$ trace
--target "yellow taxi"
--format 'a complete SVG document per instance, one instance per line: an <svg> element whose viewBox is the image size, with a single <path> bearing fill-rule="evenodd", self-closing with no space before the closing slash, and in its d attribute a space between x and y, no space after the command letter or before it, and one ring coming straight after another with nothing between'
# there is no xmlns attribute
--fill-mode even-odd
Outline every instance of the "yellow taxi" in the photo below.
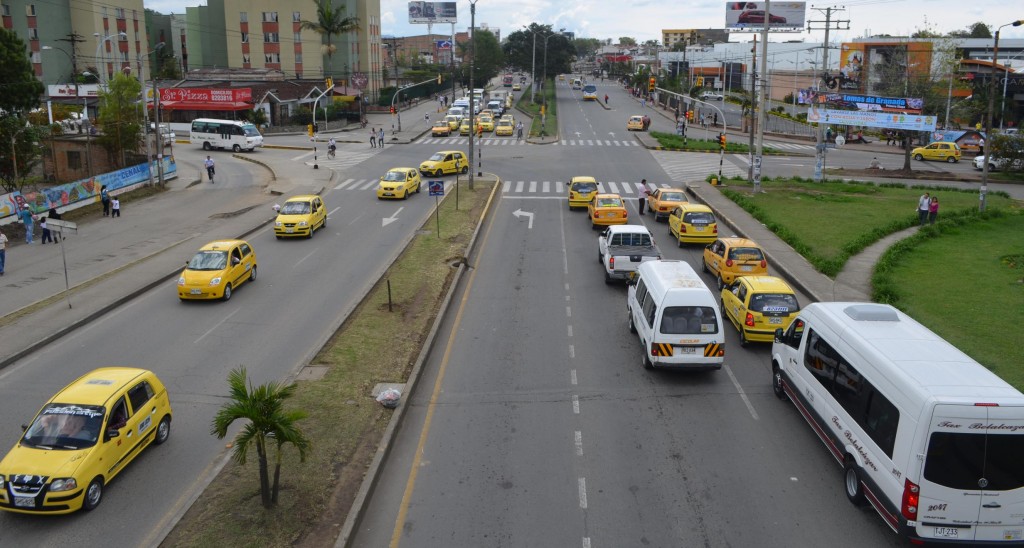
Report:
<svg viewBox="0 0 1024 548"><path fill-rule="evenodd" d="M480 112L477 116L478 120L484 117L489 117L494 118L494 112L489 109L485 109L480 111Z"/></svg>
<svg viewBox="0 0 1024 548"><path fill-rule="evenodd" d="M410 193L420 193L421 179L419 172L414 168L404 167L390 169L385 175L380 178L380 182L376 194L379 199L406 199Z"/></svg>
<svg viewBox="0 0 1024 548"><path fill-rule="evenodd" d="M511 109L513 105L513 97L510 93L507 97L506 95L505 103L504 108L505 106L505 111L507 111Z"/></svg>
<svg viewBox="0 0 1024 548"><path fill-rule="evenodd" d="M419 172L424 175L440 176L452 173L467 173L469 164L467 157L462 151L441 151L434 154L427 160L421 163L419 167Z"/></svg>
<svg viewBox="0 0 1024 548"><path fill-rule="evenodd" d="M702 262L703 271L717 277L719 290L731 283L739 276L767 274L767 262L763 251L754 241L744 238L729 237L718 239L711 244L707 245L703 253Z"/></svg>
<svg viewBox="0 0 1024 548"><path fill-rule="evenodd" d="M501 116L500 120L506 120L510 122L515 123L514 118L511 114L505 114Z"/></svg>
<svg viewBox="0 0 1024 548"><path fill-rule="evenodd" d="M514 131L514 126L512 122L513 121L501 119L497 124L494 131L496 136L512 136Z"/></svg>
<svg viewBox="0 0 1024 548"><path fill-rule="evenodd" d="M568 188L568 207L571 210L577 207L586 207L590 202L598 193L598 186L595 178L588 176L576 176L571 178L567 184Z"/></svg>
<svg viewBox="0 0 1024 548"><path fill-rule="evenodd" d="M604 226L623 224L628 224L627 211L624 203L621 197L617 194L597 194L587 205L589 218L593 228L598 228Z"/></svg>
<svg viewBox="0 0 1024 548"><path fill-rule="evenodd" d="M627 122L627 131L644 131L644 120L642 115L634 115L630 116Z"/></svg>
<svg viewBox="0 0 1024 548"><path fill-rule="evenodd" d="M446 115L444 120L448 123L449 129L449 133L458 129L462 121L462 117L457 115Z"/></svg>
<svg viewBox="0 0 1024 548"><path fill-rule="evenodd" d="M565 75L560 73L558 77L559 81L565 81L566 79Z"/></svg>
<svg viewBox="0 0 1024 548"><path fill-rule="evenodd" d="M431 132L432 136L436 137L441 136L449 136L451 133L451 129L450 124L446 121L442 120L434 123L432 127Z"/></svg>
<svg viewBox="0 0 1024 548"><path fill-rule="evenodd" d="M785 331L799 312L800 307L794 291L785 281L773 276L741 276L728 286L721 290L721 307L726 317L730 319L739 332L741 345L745 346L750 342L773 342L775 330L780 328Z"/></svg>
<svg viewBox="0 0 1024 548"><path fill-rule="evenodd" d="M711 210L708 206L701 204L684 203L677 206L670 214L668 220L669 234L675 238L678 246L682 247L684 243L709 243L714 242L718 235L717 222Z"/></svg>
<svg viewBox="0 0 1024 548"><path fill-rule="evenodd" d="M521 84L518 83L514 83L512 87L512 90L515 91L520 91L523 89L522 88Z"/></svg>
<svg viewBox="0 0 1024 548"><path fill-rule="evenodd" d="M487 116L481 116L478 123L480 128L485 132L489 132L494 131L495 125L493 117Z"/></svg>
<svg viewBox="0 0 1024 548"><path fill-rule="evenodd" d="M165 443L170 437L172 410L165 387L155 374L147 370L123 367L112 367L93 370L65 387L43 406L16 444L0 462L0 509L12 512L44 515L65 514L81 510L93 510L100 504L106 486L149 445Z"/></svg>
<svg viewBox="0 0 1024 548"><path fill-rule="evenodd" d="M321 198L316 195L300 195L289 198L280 209L274 223L274 231L277 238L300 236L312 238L315 230L326 226L327 214L326 208Z"/></svg>
<svg viewBox="0 0 1024 548"><path fill-rule="evenodd" d="M470 135L470 123L468 118L462 120L459 126L459 135Z"/></svg>
<svg viewBox="0 0 1024 548"><path fill-rule="evenodd" d="M688 202L684 190L673 188L658 188L647 197L647 206L654 215L656 221L662 218L667 218L676 206Z"/></svg>
<svg viewBox="0 0 1024 548"><path fill-rule="evenodd" d="M257 262L254 250L245 240L222 240L208 243L199 250L186 265L177 282L178 295L181 300L200 299L217 299L230 300L233 290L246 281L255 281L257 277Z"/></svg>
<svg viewBox="0 0 1024 548"><path fill-rule="evenodd" d="M914 148L911 152L911 156L918 161L927 160L932 160L945 161L949 163L957 163L961 158L961 150L957 144L950 142L935 142L923 147Z"/></svg>

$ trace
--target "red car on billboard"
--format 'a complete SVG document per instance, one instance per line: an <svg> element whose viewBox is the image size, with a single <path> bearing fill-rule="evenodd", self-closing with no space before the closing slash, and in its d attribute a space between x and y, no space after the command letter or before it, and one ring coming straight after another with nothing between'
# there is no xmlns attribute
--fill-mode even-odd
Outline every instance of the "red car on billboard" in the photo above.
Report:
<svg viewBox="0 0 1024 548"><path fill-rule="evenodd" d="M763 24L765 17L765 10L746 10L739 15L737 22L740 24ZM769 24L786 24L788 20L784 17L769 13Z"/></svg>

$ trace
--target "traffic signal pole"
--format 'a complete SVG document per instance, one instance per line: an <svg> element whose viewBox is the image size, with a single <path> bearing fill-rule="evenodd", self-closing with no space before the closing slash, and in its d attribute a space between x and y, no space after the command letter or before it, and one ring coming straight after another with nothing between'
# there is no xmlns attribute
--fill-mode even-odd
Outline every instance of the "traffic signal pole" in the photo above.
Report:
<svg viewBox="0 0 1024 548"><path fill-rule="evenodd" d="M829 34L834 25L835 30L848 30L850 20L836 20L832 19L834 11L843 11L843 8L829 7L827 8L811 8L820 12L823 11L825 15L825 21L807 21L808 30L825 30L822 59L821 73L819 78L815 79L815 90L819 91L822 78L829 78ZM824 140L825 125L819 123L815 136L816 140L816 164L813 178L815 182L822 182L826 158L826 144ZM810 25L824 23L824 27L814 28ZM815 108L819 105L811 105L810 109ZM847 26L842 27L843 23Z"/></svg>
<svg viewBox="0 0 1024 548"><path fill-rule="evenodd" d="M398 89L393 96L390 111L393 116L397 114L398 110L396 107L396 100L401 92L423 85L430 83L434 83L441 84L441 75L439 74L438 76L421 82L405 86ZM398 122L397 131L401 133L401 119L399 115L397 122Z"/></svg>
<svg viewBox="0 0 1024 548"><path fill-rule="evenodd" d="M314 101L313 115L311 127L309 129L309 134L310 138L313 143L314 161L313 169L319 169L318 162L316 140L317 136L316 113L318 106L320 100L334 89L333 79L329 78L325 81L327 88Z"/></svg>

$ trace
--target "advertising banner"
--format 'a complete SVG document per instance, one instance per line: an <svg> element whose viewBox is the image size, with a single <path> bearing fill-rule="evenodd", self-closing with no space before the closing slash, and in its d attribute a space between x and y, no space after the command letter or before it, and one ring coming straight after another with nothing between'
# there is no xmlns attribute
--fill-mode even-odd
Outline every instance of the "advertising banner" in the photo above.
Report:
<svg viewBox="0 0 1024 548"><path fill-rule="evenodd" d="M765 2L742 2L728 1L726 5L726 19L725 26L728 30L751 31L758 31L763 29L765 21ZM769 31L802 31L805 26L806 2L771 2L768 15L769 25Z"/></svg>
<svg viewBox="0 0 1024 548"><path fill-rule="evenodd" d="M862 79L864 67L864 53L863 44L853 43L844 43L841 48L840 61L840 69L839 88L842 90L850 90L855 92L862 89Z"/></svg>
<svg viewBox="0 0 1024 548"><path fill-rule="evenodd" d="M826 109L811 106L808 111L808 122L827 124L846 125L883 128L914 131L934 131L936 126L936 116L926 116L917 114L888 113L864 111L850 111Z"/></svg>
<svg viewBox="0 0 1024 548"><path fill-rule="evenodd" d="M169 102L183 101L201 103L221 103L252 102L252 88L160 88L160 102Z"/></svg>
<svg viewBox="0 0 1024 548"><path fill-rule="evenodd" d="M436 23L457 23L457 6L456 2L442 2L410 1L408 5L409 17L410 24Z"/></svg>
<svg viewBox="0 0 1024 548"><path fill-rule="evenodd" d="M797 100L799 104L815 104L837 106L855 107L862 111L899 112L910 114L919 114L923 108L923 98L915 98L870 96L856 94L838 93L823 91L816 91L812 89L800 89L797 94Z"/></svg>
<svg viewBox="0 0 1024 548"><path fill-rule="evenodd" d="M99 84L78 84L77 86L73 84L61 84L57 85L47 85L48 95L51 98L59 98L98 97Z"/></svg>

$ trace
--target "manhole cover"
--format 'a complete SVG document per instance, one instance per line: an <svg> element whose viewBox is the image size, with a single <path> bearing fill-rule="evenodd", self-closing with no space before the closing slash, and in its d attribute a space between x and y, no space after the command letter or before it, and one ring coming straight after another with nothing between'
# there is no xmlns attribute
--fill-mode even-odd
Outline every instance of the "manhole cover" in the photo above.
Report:
<svg viewBox="0 0 1024 548"><path fill-rule="evenodd" d="M311 365L303 368L299 373L296 380L305 381L312 381L321 380L329 369L328 366L319 366Z"/></svg>

